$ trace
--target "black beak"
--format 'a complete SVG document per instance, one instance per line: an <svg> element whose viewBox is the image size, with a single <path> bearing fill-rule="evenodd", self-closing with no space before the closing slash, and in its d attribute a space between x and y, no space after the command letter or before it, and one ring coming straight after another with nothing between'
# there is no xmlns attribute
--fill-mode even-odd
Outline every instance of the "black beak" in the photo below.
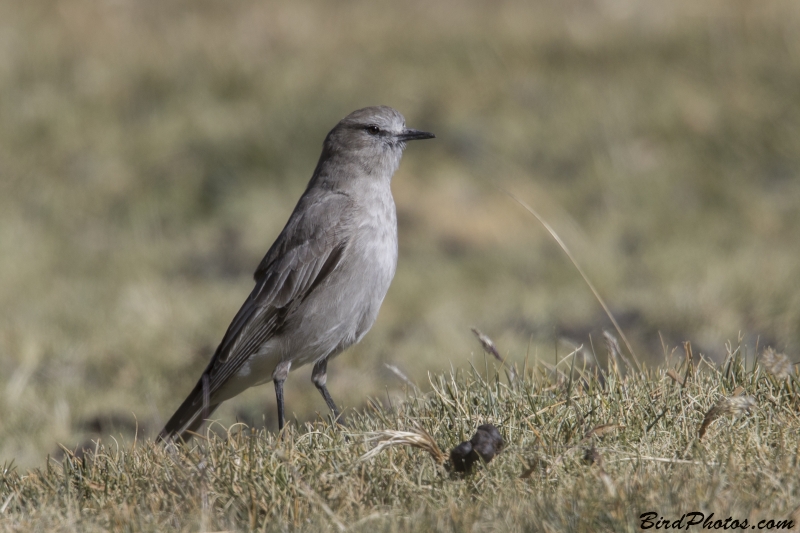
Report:
<svg viewBox="0 0 800 533"><path fill-rule="evenodd" d="M435 134L431 133L413 129L405 129L402 133L397 136L397 139L403 142L413 140L419 140L435 138Z"/></svg>

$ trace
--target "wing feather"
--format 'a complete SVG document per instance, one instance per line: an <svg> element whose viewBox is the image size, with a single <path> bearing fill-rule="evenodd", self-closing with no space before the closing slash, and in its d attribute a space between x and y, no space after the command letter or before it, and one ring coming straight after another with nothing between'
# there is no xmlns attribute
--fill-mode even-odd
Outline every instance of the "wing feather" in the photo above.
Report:
<svg viewBox="0 0 800 533"><path fill-rule="evenodd" d="M264 343L281 331L285 321L296 307L314 291L340 264L346 252L348 242L343 236L349 221L348 213L352 212L352 201L346 194L329 191L306 190L283 230L259 265L255 273L256 285L232 321L198 384L166 424L158 438L163 440L182 435L202 423L203 399L207 393L210 404L207 414L215 410L214 395ZM207 387L203 386L203 379L207 379Z"/></svg>
<svg viewBox="0 0 800 533"><path fill-rule="evenodd" d="M342 226L348 223L345 215L349 212L350 198L343 194L332 194L326 190L326 195L318 198L303 196L285 228L265 256L255 273L256 285L230 325L206 371L210 379L210 389L212 396L259 348L279 331L284 321L294 308L308 296L340 263L348 241L340 239Z"/></svg>

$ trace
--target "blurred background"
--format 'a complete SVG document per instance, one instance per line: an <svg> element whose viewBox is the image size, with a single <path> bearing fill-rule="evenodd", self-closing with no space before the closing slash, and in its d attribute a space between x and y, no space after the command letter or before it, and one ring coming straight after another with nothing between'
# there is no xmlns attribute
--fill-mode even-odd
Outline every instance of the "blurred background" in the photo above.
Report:
<svg viewBox="0 0 800 533"><path fill-rule="evenodd" d="M468 328L476 326L495 340L502 355L515 362L555 361L581 343L605 358L601 332L611 324L572 265L537 221L496 188L505 187L540 211L563 237L616 315L640 359L656 365L685 339L711 360L724 356L724 342L743 336L750 351L770 344L797 361L800 327L800 2L584 0L494 1L283 1L30 0L0 3L0 461L13 459L22 467L39 466L62 443L71 449L92 438L125 435L151 438L191 389L252 285L252 272L284 224L311 175L326 133L348 112L368 105L389 104L405 114L409 126L435 132L437 140L410 145L393 183L398 208L400 253L397 275L371 333L328 367L332 396L353 412L372 398L399 398L407 386L384 365L393 364L425 391L428 371L484 365L484 355ZM219 420L276 427L273 388L267 384L223 405ZM305 367L293 373L287 383L287 412L302 422L328 413Z"/></svg>

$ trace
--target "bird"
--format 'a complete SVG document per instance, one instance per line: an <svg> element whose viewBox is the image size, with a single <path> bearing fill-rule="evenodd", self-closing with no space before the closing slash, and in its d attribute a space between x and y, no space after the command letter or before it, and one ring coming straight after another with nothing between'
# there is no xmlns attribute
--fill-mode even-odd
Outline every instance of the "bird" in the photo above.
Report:
<svg viewBox="0 0 800 533"><path fill-rule="evenodd" d="M407 128L402 113L388 106L372 106L354 111L338 122L325 138L319 160L308 184L284 227L258 266L254 274L255 286L233 319L198 382L158 435L157 440L167 442L188 439L220 404L249 388L273 381L277 402L278 426L281 431L285 425L283 385L290 371L313 362L312 381L323 397L335 420L339 421L341 414L326 386L328 362L364 337L373 324L396 271L398 252L396 209L390 183L409 141L436 138L433 133Z"/></svg>

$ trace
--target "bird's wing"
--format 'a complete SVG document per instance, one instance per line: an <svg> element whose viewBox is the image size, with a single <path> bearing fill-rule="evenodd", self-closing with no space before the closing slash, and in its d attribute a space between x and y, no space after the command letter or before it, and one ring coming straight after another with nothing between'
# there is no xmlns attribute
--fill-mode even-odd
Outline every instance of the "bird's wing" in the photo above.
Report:
<svg viewBox="0 0 800 533"><path fill-rule="evenodd" d="M350 223L348 214L352 212L352 201L347 195L327 190L305 192L283 230L262 261L255 273L256 285L234 318L199 382L169 420L159 435L159 439L164 441L197 429L202 422L218 405L213 396L264 343L280 331L287 316L322 282L339 266L348 245L344 230Z"/></svg>
<svg viewBox="0 0 800 533"><path fill-rule="evenodd" d="M260 264L255 273L256 284L253 290L233 320L206 370L209 377L209 392L213 395L261 345L279 332L287 315L301 302L339 265L347 245L342 230L347 226L351 203L350 196L325 190L321 195L305 194L281 233Z"/></svg>

